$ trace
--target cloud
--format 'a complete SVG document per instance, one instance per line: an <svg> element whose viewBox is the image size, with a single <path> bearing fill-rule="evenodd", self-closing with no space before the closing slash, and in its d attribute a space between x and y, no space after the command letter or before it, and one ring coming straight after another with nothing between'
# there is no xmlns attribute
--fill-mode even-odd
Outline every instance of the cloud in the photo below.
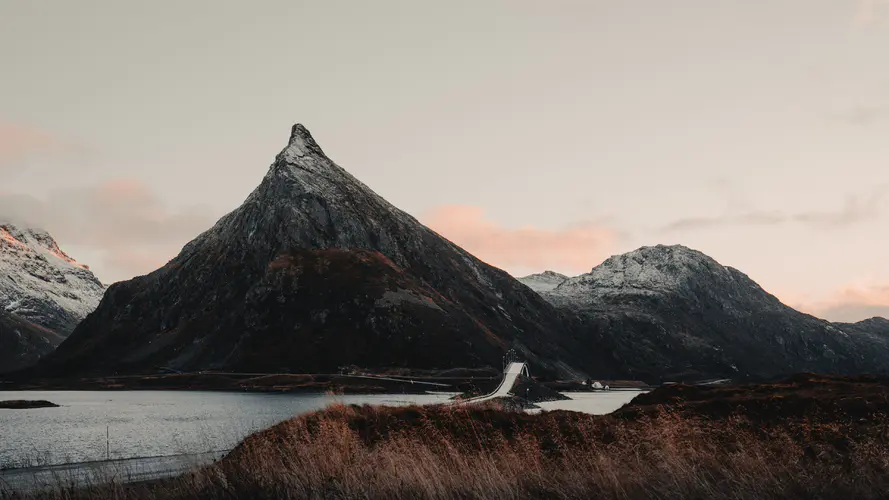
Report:
<svg viewBox="0 0 889 500"><path fill-rule="evenodd" d="M889 191L889 186L884 185L867 195L852 196L847 198L843 206L835 211L815 211L792 213L777 211L753 211L713 216L689 217L676 220L665 225L661 229L665 232L672 232L726 227L749 226L763 227L790 224L801 224L820 228L835 229L847 227L878 218Z"/></svg>
<svg viewBox="0 0 889 500"><path fill-rule="evenodd" d="M855 18L856 25L863 27L876 25L889 20L889 0L858 0L857 11Z"/></svg>
<svg viewBox="0 0 889 500"><path fill-rule="evenodd" d="M883 107L875 106L870 107L864 106L860 106L842 111L830 113L828 116L829 121L836 123L860 126L868 126L880 122L889 117L889 110Z"/></svg>
<svg viewBox="0 0 889 500"><path fill-rule="evenodd" d="M876 316L889 317L889 286L873 286L869 287L847 287L833 294L826 299L810 302L799 302L791 305L797 309L831 321L844 322L856 322Z"/></svg>
<svg viewBox="0 0 889 500"><path fill-rule="evenodd" d="M662 230L666 232L670 232L688 230L705 229L714 227L731 226L767 226L783 224L787 222L788 218L785 214L778 212L762 212L754 211L738 214L730 214L718 216L712 216L690 217L676 220L664 226Z"/></svg>
<svg viewBox="0 0 889 500"><path fill-rule="evenodd" d="M0 122L0 168L15 165L36 157L83 156L90 153L90 148L52 135L43 131L25 126Z"/></svg>
<svg viewBox="0 0 889 500"><path fill-rule="evenodd" d="M420 218L430 227L484 261L518 275L554 269L571 275L586 272L610 255L610 250L620 237L615 230L595 224L582 224L560 229L552 229L528 227L507 228L487 219L482 208L471 206L449 205L437 207Z"/></svg>
<svg viewBox="0 0 889 500"><path fill-rule="evenodd" d="M179 251L183 245L211 226L216 219L204 209L196 208L181 210L171 210L145 184L132 180L114 180L91 186L58 190L51 193L45 200L26 195L0 193L0 217L24 224L40 227L50 232L60 245L82 249L91 256L98 256L99 262L85 261L103 282L112 282L149 272L163 265Z"/></svg>

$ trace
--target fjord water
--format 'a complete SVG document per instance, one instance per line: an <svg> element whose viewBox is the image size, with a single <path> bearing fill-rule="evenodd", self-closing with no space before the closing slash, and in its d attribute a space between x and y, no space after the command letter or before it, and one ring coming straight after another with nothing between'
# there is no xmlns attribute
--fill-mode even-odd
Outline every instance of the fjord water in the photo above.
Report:
<svg viewBox="0 0 889 500"><path fill-rule="evenodd" d="M195 455L229 450L250 433L263 429L294 416L323 408L333 403L385 405L391 406L440 403L450 399L451 394L399 395L355 395L287 394L175 391L0 391L0 400L23 399L52 401L61 407L23 410L0 410L0 468L33 465L48 465L100 460L115 459L177 455ZM614 391L597 393L569 393L571 400L540 404L546 410L566 409L596 414L610 413L632 399L639 391Z"/></svg>
<svg viewBox="0 0 889 500"><path fill-rule="evenodd" d="M597 415L603 415L613 412L631 401L634 397L648 391L632 390L612 390L597 392L569 392L563 393L569 400L536 403L542 411L566 410Z"/></svg>
<svg viewBox="0 0 889 500"><path fill-rule="evenodd" d="M111 459L203 453L230 449L250 433L263 429L294 416L322 408L332 403L388 405L426 404L446 401L451 395L367 395L279 394L182 391L28 391L0 392L0 400L26 399L51 401L61 406L57 408L19 410L0 410L0 466L41 465L100 460L106 459L106 451ZM108 435L106 450L106 428Z"/></svg>

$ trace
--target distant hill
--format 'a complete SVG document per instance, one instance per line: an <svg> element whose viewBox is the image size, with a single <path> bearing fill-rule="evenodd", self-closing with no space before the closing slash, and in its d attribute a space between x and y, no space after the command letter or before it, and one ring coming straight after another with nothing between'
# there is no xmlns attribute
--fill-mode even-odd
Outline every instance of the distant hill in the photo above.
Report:
<svg viewBox="0 0 889 500"><path fill-rule="evenodd" d="M551 271L545 271L545 272L517 278L520 282L524 284L533 290L539 292L543 292L550 291L569 279L568 276Z"/></svg>
<svg viewBox="0 0 889 500"><path fill-rule="evenodd" d="M540 291L545 298L572 317L589 349L598 348L610 353L621 375L649 380L699 379L717 377L760 378L805 371L840 373L886 372L889 367L889 321L873 320L852 325L833 324L792 309L764 290L741 271L722 265L700 252L681 246L658 245L611 257L587 274L564 280L552 289Z"/></svg>

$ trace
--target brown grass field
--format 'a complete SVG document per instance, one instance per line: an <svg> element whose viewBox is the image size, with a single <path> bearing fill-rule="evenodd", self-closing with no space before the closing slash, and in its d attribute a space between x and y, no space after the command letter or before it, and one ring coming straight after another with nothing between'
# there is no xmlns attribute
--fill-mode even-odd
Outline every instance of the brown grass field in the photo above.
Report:
<svg viewBox="0 0 889 500"><path fill-rule="evenodd" d="M876 379L847 380L807 376L781 383L741 388L664 388L606 417L560 411L531 415L492 408L417 407L395 408L338 406L293 419L251 436L221 462L174 479L131 485L108 484L77 490L58 489L42 498L141 499L145 498L268 499L510 499L531 498L554 499L775 499L782 498L837 499L889 498L889 383Z"/></svg>

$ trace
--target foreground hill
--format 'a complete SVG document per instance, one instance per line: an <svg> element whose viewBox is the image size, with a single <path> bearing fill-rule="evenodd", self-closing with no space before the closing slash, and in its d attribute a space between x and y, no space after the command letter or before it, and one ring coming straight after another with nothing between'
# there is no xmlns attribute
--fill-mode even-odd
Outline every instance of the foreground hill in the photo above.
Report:
<svg viewBox="0 0 889 500"><path fill-rule="evenodd" d="M0 223L0 372L9 371L30 365L53 350L100 301L105 288L89 270L62 251L52 237L44 231L7 223Z"/></svg>
<svg viewBox="0 0 889 500"><path fill-rule="evenodd" d="M612 257L587 274L563 280L549 290L540 290L541 295L567 313L578 323L585 339L612 354L622 375L651 381L723 377L740 379L773 377L796 372L863 373L886 372L889 367L889 329L880 321L850 325L835 325L792 309L765 291L742 272L722 265L700 252L680 246L655 246Z"/></svg>
<svg viewBox="0 0 889 500"><path fill-rule="evenodd" d="M188 370L331 372L342 366L438 368L491 366L500 369L502 354L513 347L534 364L538 372L577 378L585 367L602 366L596 354L582 353L576 340L568 334L559 314L548 302L504 272L483 263L384 200L329 159L303 126L295 125L287 146L278 156L257 188L240 207L187 245L170 263L153 273L111 286L99 306L39 369L45 375L152 371L160 367Z"/></svg>

